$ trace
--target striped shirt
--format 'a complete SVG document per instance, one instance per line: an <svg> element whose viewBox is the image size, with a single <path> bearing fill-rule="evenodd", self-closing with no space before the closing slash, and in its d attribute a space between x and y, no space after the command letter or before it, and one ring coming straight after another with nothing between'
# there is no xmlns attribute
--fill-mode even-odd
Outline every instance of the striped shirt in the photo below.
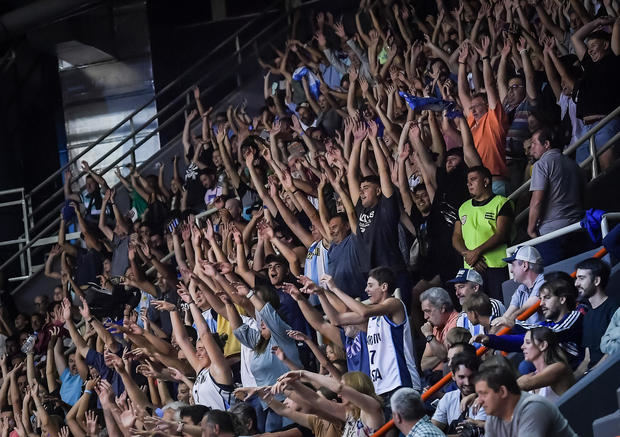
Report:
<svg viewBox="0 0 620 437"><path fill-rule="evenodd" d="M461 312L457 321L457 327L462 327L469 330L473 338L477 335L486 333L483 326L479 324L472 324L469 320L466 312ZM491 320L502 315L506 310L504 304L500 301L496 299L490 298L491 305L492 307Z"/></svg>
<svg viewBox="0 0 620 437"><path fill-rule="evenodd" d="M545 281L543 272L536 277L536 278L531 288L529 288L524 284L520 284L519 286L512 296L509 306L513 306L517 308L522 308L527 300L531 297L539 295L539 289ZM543 320L540 311L527 318L526 322L531 323L535 323L541 320Z"/></svg>
<svg viewBox="0 0 620 437"><path fill-rule="evenodd" d="M500 336L489 335L489 342L488 347L508 352L520 352L524 337L527 330L537 327L546 326L555 332L561 347L566 351L570 363L574 368L583 360L582 336L583 330L583 314L579 311L575 310L566 314L560 321L544 320L534 323L529 323L526 321L516 321L515 325L513 329L513 334Z"/></svg>

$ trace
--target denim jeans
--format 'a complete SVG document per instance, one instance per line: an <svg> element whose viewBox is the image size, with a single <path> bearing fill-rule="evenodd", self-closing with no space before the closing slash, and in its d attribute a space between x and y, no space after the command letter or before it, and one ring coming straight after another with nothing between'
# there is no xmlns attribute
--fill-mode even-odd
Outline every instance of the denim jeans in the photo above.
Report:
<svg viewBox="0 0 620 437"><path fill-rule="evenodd" d="M610 139L617 133L620 132L620 118L616 118L611 120L600 130L594 135L596 149L600 150L606 143ZM589 141L587 141L579 146L576 151L576 160L579 165L590 155L589 146ZM587 126L588 131L597 126L597 122Z"/></svg>

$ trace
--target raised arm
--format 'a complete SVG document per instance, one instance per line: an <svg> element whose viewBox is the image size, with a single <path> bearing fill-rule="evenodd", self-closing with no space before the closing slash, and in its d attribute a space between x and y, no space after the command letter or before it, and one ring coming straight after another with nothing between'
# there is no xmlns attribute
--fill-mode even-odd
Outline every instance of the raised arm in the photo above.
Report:
<svg viewBox="0 0 620 437"><path fill-rule="evenodd" d="M382 193L386 198L390 198L394 193L394 187L391 180L390 171L386 156L384 154L381 147L378 144L376 134L377 126L374 121L370 121L369 124L370 140L373 145L374 154L378 169Z"/></svg>
<svg viewBox="0 0 620 437"><path fill-rule="evenodd" d="M104 178L100 175L91 169L87 161L81 161L82 169L85 172L95 180L100 186L102 190L106 191L110 189L110 188Z"/></svg>
<svg viewBox="0 0 620 437"><path fill-rule="evenodd" d="M495 81L490 61L490 46L491 42L489 37L483 36L481 39L481 45L475 47L482 59L483 65L483 73L485 89L486 89L489 109L494 110L498 104L501 104Z"/></svg>
<svg viewBox="0 0 620 437"><path fill-rule="evenodd" d="M535 73L533 65L527 50L527 43L524 37L520 37L517 47L521 56L525 77L526 92L529 104L533 106L537 103L538 92L535 81Z"/></svg>
<svg viewBox="0 0 620 437"><path fill-rule="evenodd" d="M368 132L363 123L356 122L353 131L354 139L349 161L349 165L347 171L347 181L352 202L355 205L359 199L360 182L359 173L359 165L361 144Z"/></svg>
<svg viewBox="0 0 620 437"><path fill-rule="evenodd" d="M458 96L462 106L465 115L469 117L471 102L471 94L466 72L467 59L469 56L469 52L470 48L469 43L466 43L461 46L458 61L459 65L458 72Z"/></svg>

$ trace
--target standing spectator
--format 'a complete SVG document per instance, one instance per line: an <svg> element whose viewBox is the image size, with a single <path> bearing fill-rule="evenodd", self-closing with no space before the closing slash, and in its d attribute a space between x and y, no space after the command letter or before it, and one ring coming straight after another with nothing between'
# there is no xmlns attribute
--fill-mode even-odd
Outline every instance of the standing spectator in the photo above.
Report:
<svg viewBox="0 0 620 437"><path fill-rule="evenodd" d="M458 85L458 95L472 133L475 145L483 164L491 173L492 192L496 194L507 195L508 172L505 155L505 142L508 124L508 119L501 102L493 75L490 58L490 48L491 42L490 38L485 36L481 40L481 47L474 47L482 59L483 67L484 84L487 94L470 94L466 73L466 61L470 55L471 44L464 45L459 56Z"/></svg>
<svg viewBox="0 0 620 437"><path fill-rule="evenodd" d="M403 301L408 305L411 292L411 283L404 260L399 248L398 225L400 220L400 210L398 202L398 197L394 192L394 187L391 180L387 161L380 147L374 147L375 157L380 176L369 175L359 179L360 150L363 140L368 136L373 136L373 142L377 134L377 125L373 122L369 131L361 122L357 124L353 131L354 141L347 173L347 178L352 202L355 206L358 218L357 233L357 246L359 258L362 268L366 272L375 267L382 266L390 266L396 277L396 287L400 288Z"/></svg>
<svg viewBox="0 0 620 437"><path fill-rule="evenodd" d="M394 424L402 434L408 437L443 437L444 433L434 425L426 414L424 403L416 390L409 388L401 388L394 393L391 399L391 406L393 413Z"/></svg>
<svg viewBox="0 0 620 437"><path fill-rule="evenodd" d="M475 387L480 406L484 408L487 415L487 420L485 426L485 434L491 436L514 437L521 436L570 437L577 437L566 420L554 404L541 396L522 392L512 371L507 365L496 365L485 369L478 374L475 380Z"/></svg>
<svg viewBox="0 0 620 437"><path fill-rule="evenodd" d="M369 295L370 304L366 305L351 297L337 288L329 276L322 279L330 290L349 308L349 312L335 314L333 308L325 307L328 317L338 325L347 320L349 324L366 324L367 343L370 373L376 393L382 397L388 406L389 398L398 387L409 386L417 389L421 388L419 376L415 361L415 351L411 333L410 321L404 303L399 299L393 296L395 289L395 278L393 273L388 267L377 267L370 271L365 292Z"/></svg>
<svg viewBox="0 0 620 437"><path fill-rule="evenodd" d="M574 161L562 153L551 129L547 128L541 128L532 135L530 150L530 154L536 161L533 167L530 189L531 193L528 227L528 233L531 239L546 234L581 220L583 213L582 205L583 183L579 168ZM544 259L547 266L572 255L575 250L582 251L585 239L576 237L584 234L570 234L561 238L541 243L537 246Z"/></svg>
<svg viewBox="0 0 620 437"><path fill-rule="evenodd" d="M587 299L590 307L584 317L583 326L583 347L588 350L587 357L589 357L588 368L595 366L603 356L601 349L601 339L608 327L618 307L618 302L607 295L605 289L609 280L610 269L606 263L595 257L581 261L576 267L576 274L575 283L581 299Z"/></svg>
<svg viewBox="0 0 620 437"><path fill-rule="evenodd" d="M444 343L447 333L456 326L459 313L455 311L450 296L446 290L438 287L434 287L427 290L421 294L420 299L422 309L426 323L422 326L421 330L426 339L426 347L423 354L421 362L421 367L422 371L436 369L447 359L447 348Z"/></svg>
<svg viewBox="0 0 620 437"><path fill-rule="evenodd" d="M615 109L620 101L620 84L617 80L616 72L620 70L620 19L608 17L599 17L585 24L572 35L571 40L583 69L583 76L576 89L577 116L582 119L588 130L594 128L600 120ZM598 150L620 130L620 118L616 117L595 134L595 145ZM610 148L598 158L602 170L608 169L615 159L615 150ZM576 159L580 163L589 156L589 142L585 142L577 150ZM614 23L612 36L603 30L596 30L600 27Z"/></svg>
<svg viewBox="0 0 620 437"><path fill-rule="evenodd" d="M519 284L511 298L509 306L502 318L497 320L494 324L506 324L506 321L514 321L519 315L538 301L539 290L544 282L543 265L543 259L537 249L531 246L524 245L517 248L513 255L504 259L510 266L513 276L513 280ZM527 319L527 323L534 323L541 319L539 311Z"/></svg>
<svg viewBox="0 0 620 437"><path fill-rule="evenodd" d="M473 167L468 170L468 189L472 198L461 205L459 209L459 219L455 224L452 244L457 251L463 255L465 268L473 268L480 272L487 287L488 294L492 297L501 299L501 285L508 277L506 264L503 260L510 237L514 215L512 202L504 196L494 194L491 185L492 177L490 171L484 167Z"/></svg>

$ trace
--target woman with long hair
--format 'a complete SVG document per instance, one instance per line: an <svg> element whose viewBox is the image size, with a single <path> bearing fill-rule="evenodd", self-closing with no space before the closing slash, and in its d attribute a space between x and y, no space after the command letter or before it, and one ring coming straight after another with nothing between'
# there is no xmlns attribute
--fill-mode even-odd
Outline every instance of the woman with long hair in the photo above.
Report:
<svg viewBox="0 0 620 437"><path fill-rule="evenodd" d="M260 317L260 322L257 329L244 322L229 297L223 294L221 298L226 306L227 318L235 336L241 344L253 350L253 354L250 357L250 368L258 386L267 386L275 384L280 376L290 369L272 351L277 347L284 353L291 365L302 368L296 342L286 334L291 328L276 312L279 302L278 296L273 289L266 287L259 287L255 290L249 290L245 285L237 285L237 294L249 299L256 312ZM291 423L271 410L266 411L265 432L271 432ZM267 410L267 405L262 401L263 410ZM283 400L282 396L277 400Z"/></svg>
<svg viewBox="0 0 620 437"><path fill-rule="evenodd" d="M572 371L565 354L559 345L556 333L546 327L536 327L528 331L525 335L522 350L526 361L531 362L537 369L532 373L524 375L518 378L520 389L541 395L554 402L574 384L575 380Z"/></svg>

